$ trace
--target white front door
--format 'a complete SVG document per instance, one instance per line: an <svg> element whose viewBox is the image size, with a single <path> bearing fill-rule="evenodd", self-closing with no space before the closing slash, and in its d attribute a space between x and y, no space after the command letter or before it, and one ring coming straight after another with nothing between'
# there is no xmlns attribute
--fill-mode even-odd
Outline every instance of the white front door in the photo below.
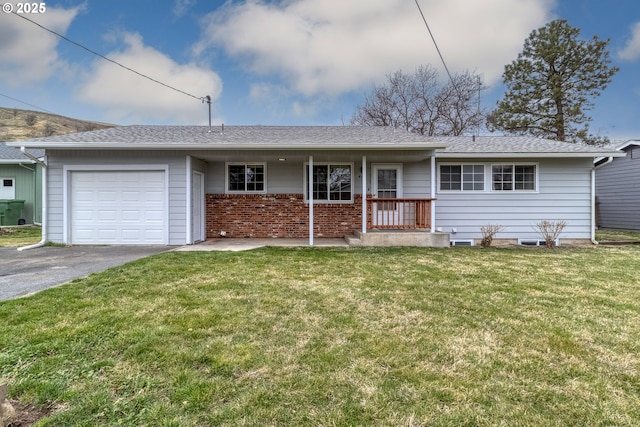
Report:
<svg viewBox="0 0 640 427"><path fill-rule="evenodd" d="M193 171L192 174L192 236L194 243L205 240L204 225L204 176L201 172Z"/></svg>
<svg viewBox="0 0 640 427"><path fill-rule="evenodd" d="M402 198L402 165L398 164L375 164L372 166L373 172L372 176L373 182L373 193L375 198L384 199L395 199ZM402 213L401 211L401 205L394 201L382 200L374 205L373 220L373 226L385 226L390 227L399 224Z"/></svg>

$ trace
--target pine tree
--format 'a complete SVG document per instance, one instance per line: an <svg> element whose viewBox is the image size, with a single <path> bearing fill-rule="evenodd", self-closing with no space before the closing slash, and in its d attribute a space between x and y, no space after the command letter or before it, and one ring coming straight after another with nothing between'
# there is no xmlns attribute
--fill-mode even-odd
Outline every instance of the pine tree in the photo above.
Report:
<svg viewBox="0 0 640 427"><path fill-rule="evenodd" d="M607 47L609 40L599 40L597 36L588 41L579 38L580 30L570 26L566 20L555 20L543 27L533 31L525 42L524 47L516 60L505 66L503 80L508 90L495 109L489 116L487 122L489 129L564 141L593 143L602 142L602 138L589 135L589 123L591 119L584 112L593 108L593 98L599 96L619 69L611 66Z"/></svg>

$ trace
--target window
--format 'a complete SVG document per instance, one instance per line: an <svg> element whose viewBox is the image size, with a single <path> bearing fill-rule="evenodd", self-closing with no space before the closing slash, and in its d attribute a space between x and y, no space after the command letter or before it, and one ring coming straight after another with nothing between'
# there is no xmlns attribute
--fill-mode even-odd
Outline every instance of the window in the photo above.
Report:
<svg viewBox="0 0 640 427"><path fill-rule="evenodd" d="M495 191L509 191L536 190L536 165L492 165L492 189Z"/></svg>
<svg viewBox="0 0 640 427"><path fill-rule="evenodd" d="M314 201L353 201L352 186L352 164L313 164L313 197ZM306 163L304 180L305 184L305 199L309 199L308 179L309 171L309 167Z"/></svg>
<svg viewBox="0 0 640 427"><path fill-rule="evenodd" d="M264 193L266 190L265 181L266 183L266 168L265 164L227 164L227 191L233 193Z"/></svg>
<svg viewBox="0 0 640 427"><path fill-rule="evenodd" d="M470 164L468 165L440 165L440 190L447 191L484 191L484 165L480 164Z"/></svg>

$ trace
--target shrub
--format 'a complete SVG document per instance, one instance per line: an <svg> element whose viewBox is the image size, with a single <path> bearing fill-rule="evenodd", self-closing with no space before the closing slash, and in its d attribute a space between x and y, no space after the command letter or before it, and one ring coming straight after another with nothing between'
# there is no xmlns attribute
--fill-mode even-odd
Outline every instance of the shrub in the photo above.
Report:
<svg viewBox="0 0 640 427"><path fill-rule="evenodd" d="M540 233L545 241L546 248L554 248L556 245L556 241L566 225L566 221L562 220L558 221L553 221L543 220L534 225L534 229Z"/></svg>
<svg viewBox="0 0 640 427"><path fill-rule="evenodd" d="M489 224L481 227L482 238L481 243L481 247L490 247L492 243L493 239L497 233L501 232L504 228L500 225Z"/></svg>

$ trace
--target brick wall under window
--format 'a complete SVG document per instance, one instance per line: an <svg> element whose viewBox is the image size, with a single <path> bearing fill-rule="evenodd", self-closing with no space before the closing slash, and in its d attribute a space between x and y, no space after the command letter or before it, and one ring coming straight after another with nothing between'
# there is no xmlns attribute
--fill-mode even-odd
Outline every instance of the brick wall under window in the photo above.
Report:
<svg viewBox="0 0 640 427"><path fill-rule="evenodd" d="M227 194L206 194L206 229L208 238L218 237L221 231L225 231L228 238L264 238L268 237L287 238L308 238L308 218L309 208L301 194L243 195ZM355 230L361 228L362 199L360 195L355 195L353 204L337 204L318 203L314 204L314 237L339 238L352 234Z"/></svg>

